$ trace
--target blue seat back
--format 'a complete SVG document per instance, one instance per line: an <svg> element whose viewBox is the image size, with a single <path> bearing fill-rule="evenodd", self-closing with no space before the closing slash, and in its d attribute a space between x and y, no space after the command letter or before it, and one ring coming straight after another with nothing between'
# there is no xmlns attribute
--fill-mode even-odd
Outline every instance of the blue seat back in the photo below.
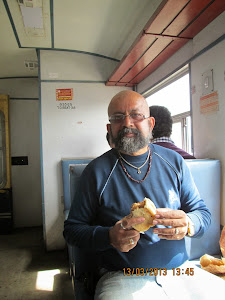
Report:
<svg viewBox="0 0 225 300"><path fill-rule="evenodd" d="M63 184L64 204L64 210L65 220L68 216L69 211L74 195L75 191L79 183L80 176L87 165L92 159L93 158L87 158L83 159L62 159L61 164L62 162L62 174Z"/></svg>
<svg viewBox="0 0 225 300"><path fill-rule="evenodd" d="M187 251L191 259L195 259L200 257L206 253L212 255L220 253L219 238L220 240L220 192L221 194L220 162L219 160L207 159L195 159L191 160L186 160L188 166L190 170L201 197L205 202L211 213L212 217L211 225L206 233L200 238L186 238Z"/></svg>

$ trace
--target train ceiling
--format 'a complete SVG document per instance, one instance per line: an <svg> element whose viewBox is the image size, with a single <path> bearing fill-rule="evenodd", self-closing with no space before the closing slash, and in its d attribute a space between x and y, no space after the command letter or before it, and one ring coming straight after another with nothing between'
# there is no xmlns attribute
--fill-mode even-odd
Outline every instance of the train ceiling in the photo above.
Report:
<svg viewBox="0 0 225 300"><path fill-rule="evenodd" d="M100 56L117 61L117 66L105 84L109 86L115 85L120 86L135 86L150 74L219 15L225 10L225 0L219 0L85 0L0 0L0 78L34 76L38 76L37 59L36 49L45 49L75 51L87 54Z"/></svg>

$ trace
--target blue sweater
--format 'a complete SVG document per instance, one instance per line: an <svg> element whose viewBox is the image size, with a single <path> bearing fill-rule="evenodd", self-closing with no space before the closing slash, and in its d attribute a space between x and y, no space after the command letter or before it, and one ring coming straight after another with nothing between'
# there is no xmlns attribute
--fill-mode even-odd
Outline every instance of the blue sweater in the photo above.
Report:
<svg viewBox="0 0 225 300"><path fill-rule="evenodd" d="M79 186L72 204L68 218L65 222L64 232L64 236L67 242L80 248L97 253L98 266L103 267L109 270L120 270L124 268L165 268L169 269L177 267L188 259L185 244L185 239L174 241L159 239L157 234L153 234L153 229L151 228L143 234L135 247L127 253L122 253L110 245L109 240L109 229L119 220L130 213L131 205L135 202L140 202L146 197L150 198L155 204L157 208L161 208L165 207L173 209L180 209L186 212L195 224L195 237L200 237L207 229L210 224L211 219L211 215L204 202L201 198L198 192L186 163L180 155L173 151L153 144L150 145L152 156L150 172L146 179L141 183L137 183L128 179L118 160L118 155L116 150L112 149L101 156L95 159L87 166L82 174ZM123 155L125 159L134 165L139 166L143 164L147 157L147 153L139 156ZM124 163L129 174L134 178L138 180L142 179L146 173L148 164L143 167L140 174L133 168Z"/></svg>

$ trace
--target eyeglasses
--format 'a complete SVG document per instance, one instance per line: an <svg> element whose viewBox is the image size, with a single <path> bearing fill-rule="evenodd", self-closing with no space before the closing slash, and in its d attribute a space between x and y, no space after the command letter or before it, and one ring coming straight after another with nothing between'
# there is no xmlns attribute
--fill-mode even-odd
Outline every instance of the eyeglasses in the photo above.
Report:
<svg viewBox="0 0 225 300"><path fill-rule="evenodd" d="M146 117L146 116L140 113L131 113L127 115L121 114L117 114L113 115L109 118L109 122L115 124L115 123L119 123L123 122L126 117L129 116L130 118L133 122L134 123L143 121L145 119L149 118L149 116Z"/></svg>

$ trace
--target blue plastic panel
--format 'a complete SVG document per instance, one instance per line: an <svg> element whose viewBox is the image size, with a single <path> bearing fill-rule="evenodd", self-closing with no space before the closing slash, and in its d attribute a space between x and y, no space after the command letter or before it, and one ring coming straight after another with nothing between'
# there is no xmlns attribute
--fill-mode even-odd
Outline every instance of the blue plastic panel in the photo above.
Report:
<svg viewBox="0 0 225 300"><path fill-rule="evenodd" d="M207 253L212 255L220 253L219 238L220 240L220 188L220 160L201 159L201 160L195 159L197 160L186 160L188 166L191 172L197 187L202 199L204 200L212 215L212 219L210 227L203 237L199 238L186 238L187 245L187 249L191 259L198 258Z"/></svg>
<svg viewBox="0 0 225 300"><path fill-rule="evenodd" d="M71 197L72 193L70 191L70 179L71 169L72 165L73 167L77 165L78 167L74 169L73 176L75 176L79 177L81 174L84 168L92 159L93 158L87 158L85 159L64 159L61 161L62 165L63 188L64 198L64 208L65 214L68 214L68 210L70 209L71 201ZM84 165L80 167L79 166L79 165ZM77 169L77 171L74 170Z"/></svg>

